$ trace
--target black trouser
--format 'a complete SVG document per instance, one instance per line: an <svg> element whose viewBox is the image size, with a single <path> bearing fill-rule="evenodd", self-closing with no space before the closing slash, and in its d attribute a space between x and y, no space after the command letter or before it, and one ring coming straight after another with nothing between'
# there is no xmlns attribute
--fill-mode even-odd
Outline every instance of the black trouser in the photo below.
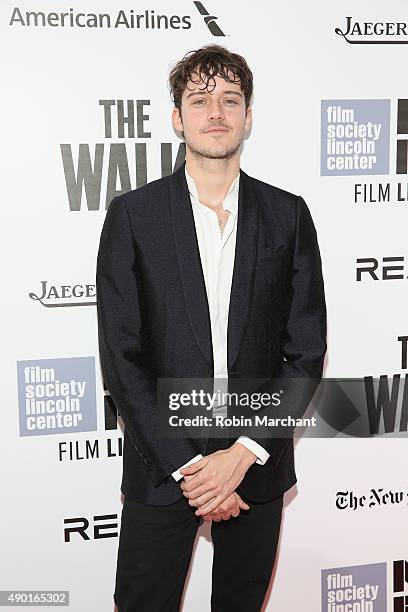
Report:
<svg viewBox="0 0 408 612"><path fill-rule="evenodd" d="M195 514L195 508L189 505L185 496L177 502L166 506L155 506L143 504L125 499L122 514L114 600L120 612L179 612L184 585L200 520ZM212 522L211 531L214 549L211 606L212 612L260 612L268 587L274 563L280 528L283 496L270 502L260 503L248 502L250 509L226 521Z"/></svg>

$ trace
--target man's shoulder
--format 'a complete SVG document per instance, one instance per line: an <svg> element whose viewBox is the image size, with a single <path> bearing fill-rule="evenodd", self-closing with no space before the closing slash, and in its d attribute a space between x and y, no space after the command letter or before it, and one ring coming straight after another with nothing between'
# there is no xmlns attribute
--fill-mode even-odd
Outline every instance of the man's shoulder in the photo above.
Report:
<svg viewBox="0 0 408 612"><path fill-rule="evenodd" d="M265 202L271 205L278 203L296 207L298 203L299 196L291 192L272 184L266 182L257 178L250 176L247 173L247 176L253 184L256 189L257 189L258 193L262 195Z"/></svg>
<svg viewBox="0 0 408 612"><path fill-rule="evenodd" d="M169 179L171 175L169 175L149 182L137 188L119 195L114 198L111 202L120 202L129 209L146 206L152 206L155 202L159 203L163 201L163 196L168 193Z"/></svg>

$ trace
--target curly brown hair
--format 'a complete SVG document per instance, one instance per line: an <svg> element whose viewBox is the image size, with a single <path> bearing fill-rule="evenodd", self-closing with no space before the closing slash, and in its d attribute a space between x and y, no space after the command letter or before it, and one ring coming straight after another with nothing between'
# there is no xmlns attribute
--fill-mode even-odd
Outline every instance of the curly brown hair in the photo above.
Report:
<svg viewBox="0 0 408 612"><path fill-rule="evenodd" d="M253 90L253 75L245 59L240 55L229 51L223 46L213 44L188 52L172 69L169 76L170 93L175 106L181 113L181 105L182 95L190 79L194 84L204 83L202 89L207 89L212 80L214 89L216 85L214 77L218 76L223 78L228 82L239 83L245 98L246 109L249 106Z"/></svg>

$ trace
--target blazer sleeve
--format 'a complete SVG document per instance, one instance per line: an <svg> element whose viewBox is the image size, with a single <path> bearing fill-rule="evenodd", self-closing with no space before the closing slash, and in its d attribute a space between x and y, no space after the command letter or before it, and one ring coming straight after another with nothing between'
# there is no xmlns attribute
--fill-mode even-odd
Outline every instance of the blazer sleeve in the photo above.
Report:
<svg viewBox="0 0 408 612"><path fill-rule="evenodd" d="M272 409L268 408L266 412L271 418L291 416L295 419L303 416L321 380L326 350L326 308L321 260L315 227L309 210L303 198L297 195L297 205L296 226L291 270L288 277L288 294L285 331L281 344L282 362L280 375L263 384L259 391L273 393L283 390L280 406ZM273 435L254 438L270 453L272 461L277 462L294 432L294 427L279 430L285 437L279 438L275 430ZM258 414L266 411L261 409Z"/></svg>
<svg viewBox="0 0 408 612"><path fill-rule="evenodd" d="M99 349L102 373L117 409L123 420L128 436L149 472L155 486L168 479L173 471L196 455L198 451L189 439L176 439L164 438L157 435L158 421L156 380L146 367L143 357L142 334L142 322L140 304L140 292L135 271L137 264L133 235L127 208L120 195L114 199L108 209L101 234L97 259L96 282Z"/></svg>

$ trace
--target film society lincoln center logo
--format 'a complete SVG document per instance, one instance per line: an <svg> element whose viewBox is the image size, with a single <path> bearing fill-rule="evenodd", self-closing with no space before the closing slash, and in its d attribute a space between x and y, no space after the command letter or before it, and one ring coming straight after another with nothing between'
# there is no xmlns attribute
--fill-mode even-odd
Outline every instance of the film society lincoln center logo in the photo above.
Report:
<svg viewBox="0 0 408 612"><path fill-rule="evenodd" d="M367 100L322 100L321 105L321 176L358 175L385 175L389 173L390 144L390 100L375 99Z"/></svg>
<svg viewBox="0 0 408 612"><path fill-rule="evenodd" d="M387 563L375 563L362 565L324 569L321 574L322 612L387 612Z"/></svg>
<svg viewBox="0 0 408 612"><path fill-rule="evenodd" d="M17 368L20 436L33 436L69 433L81 431L97 431L95 373L95 357L74 357L72 358L63 358L17 361Z"/></svg>

